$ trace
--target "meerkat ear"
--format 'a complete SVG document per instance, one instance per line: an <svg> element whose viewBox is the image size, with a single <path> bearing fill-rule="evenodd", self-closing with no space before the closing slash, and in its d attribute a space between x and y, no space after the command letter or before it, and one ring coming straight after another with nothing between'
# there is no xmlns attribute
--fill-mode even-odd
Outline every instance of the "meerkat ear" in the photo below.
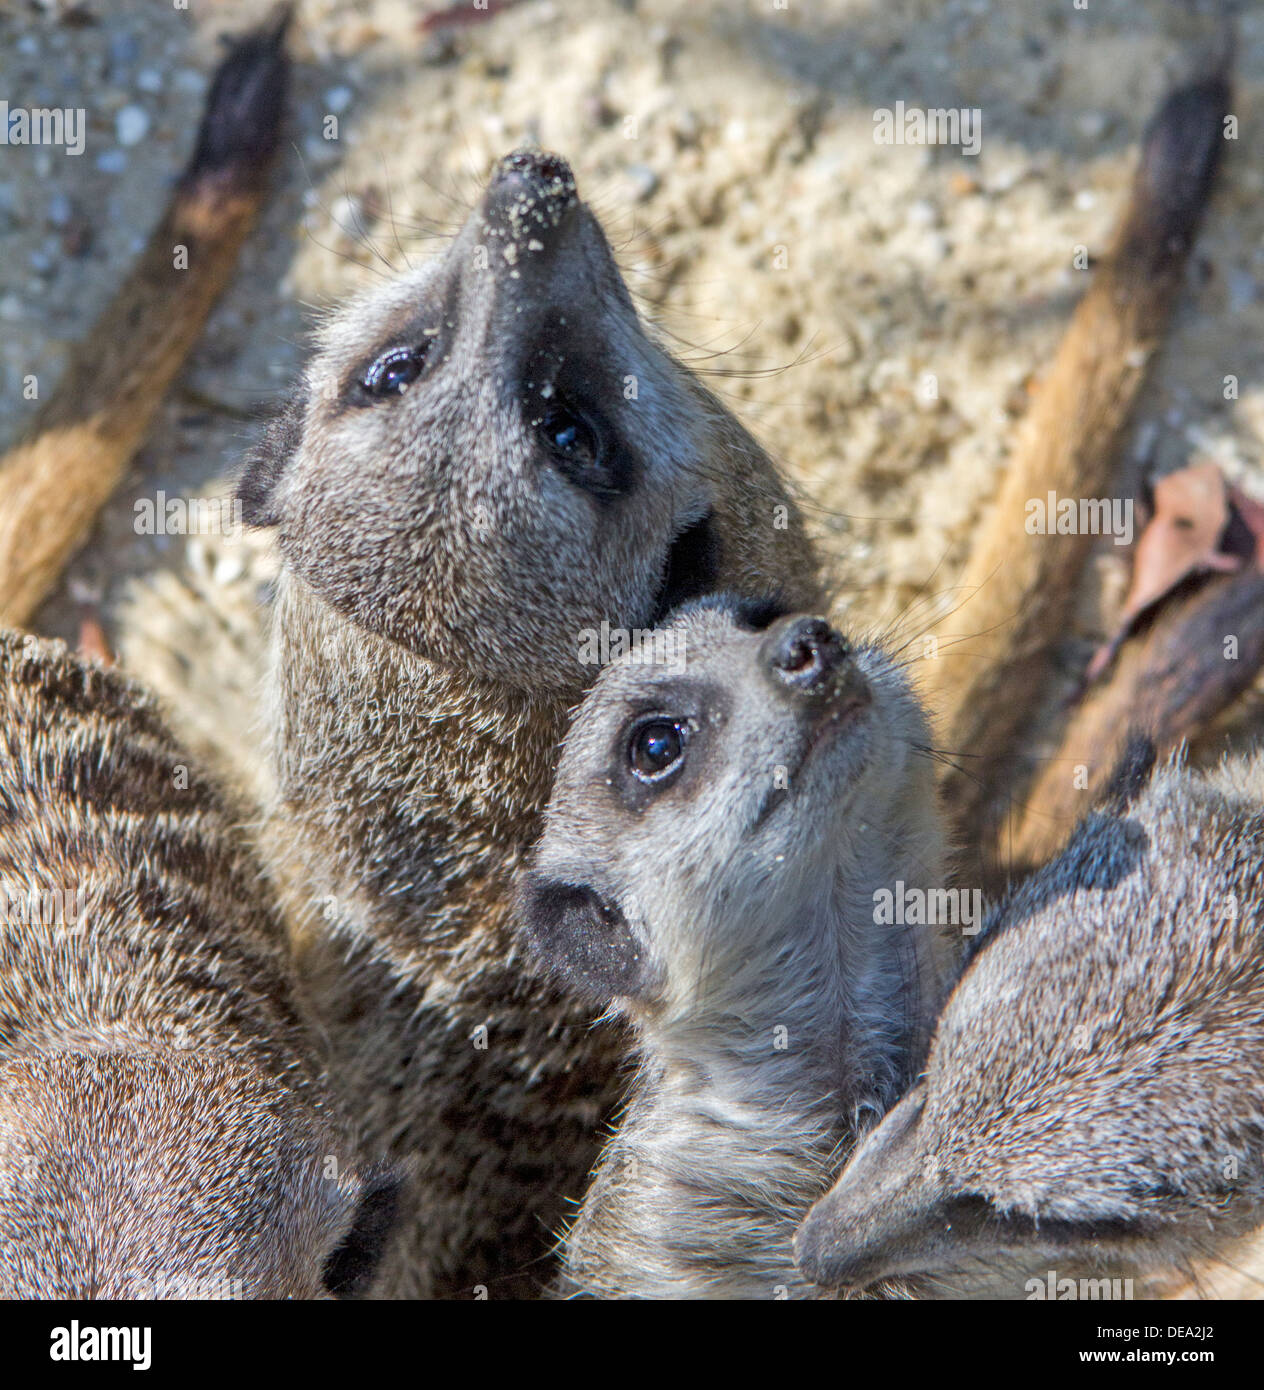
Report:
<svg viewBox="0 0 1264 1390"><path fill-rule="evenodd" d="M241 504L243 517L248 525L263 528L276 525L280 518L275 495L278 482L301 444L308 394L305 386L301 384L289 401L268 425L253 450L247 455L237 482L236 497Z"/></svg>
<svg viewBox="0 0 1264 1390"><path fill-rule="evenodd" d="M651 986L651 973L641 945L618 906L607 900L590 887L549 879L530 871L521 878L518 891L518 916L536 956L574 993L606 1003L613 997L644 998Z"/></svg>
<svg viewBox="0 0 1264 1390"><path fill-rule="evenodd" d="M369 1171L360 1192L350 1226L339 1245L328 1256L322 1274L322 1282L329 1293L339 1297L352 1297L367 1291L377 1272L389 1238L396 1227L400 1198L407 1176L404 1167L383 1165Z"/></svg>

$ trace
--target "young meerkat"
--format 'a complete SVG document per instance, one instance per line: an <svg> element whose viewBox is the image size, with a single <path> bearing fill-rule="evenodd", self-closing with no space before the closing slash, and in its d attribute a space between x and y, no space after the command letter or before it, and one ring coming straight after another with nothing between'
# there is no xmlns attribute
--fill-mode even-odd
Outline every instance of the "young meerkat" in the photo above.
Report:
<svg viewBox="0 0 1264 1390"><path fill-rule="evenodd" d="M297 399L271 430L239 485L248 522L275 527L282 568L272 630L271 726L277 773L267 856L284 889L306 985L330 1045L331 1072L360 1117L364 1145L417 1158L418 1188L376 1293L398 1297L536 1294L549 1282L548 1237L596 1157L600 1122L614 1099L619 1037L519 970L510 920L513 875L538 830L568 712L594 677L602 625L636 631L681 599L723 588L809 607L819 599L815 567L798 513L763 450L641 324L597 221L578 198L570 168L556 155L522 151L502 161L481 201L443 256L340 310L324 328Z"/></svg>
<svg viewBox="0 0 1264 1390"><path fill-rule="evenodd" d="M604 1296L714 1298L811 1296L792 1256L793 1231L869 1115L881 1114L916 1073L938 998L935 944L920 928L883 924L874 903L896 881L938 885L943 854L923 717L899 669L878 646L854 647L819 618L786 615L771 623L728 599L692 603L657 637L681 658L656 664L629 657L606 668L582 706L567 739L541 841L520 888L520 918L537 954L571 988L631 1022L638 1064L629 1102L563 1243L562 1292Z"/></svg>
<svg viewBox="0 0 1264 1390"><path fill-rule="evenodd" d="M117 674L75 659L62 645L0 632L0 1296L54 1298L196 1297L307 1298L354 1291L372 1275L399 1184L390 1172L361 1175L348 1163L345 1126L328 1097L312 1040L294 1004L294 981L282 926L228 804L188 764L147 695Z"/></svg>
<svg viewBox="0 0 1264 1390"><path fill-rule="evenodd" d="M1088 817L1062 855L996 905L938 1023L923 1078L859 1146L834 1188L810 1213L795 1241L802 1270L819 1283L857 1288L892 1277L986 1271L996 1292L1016 1297L1054 1296L1062 1276L1103 1274L1157 1276L1213 1260L1264 1221L1264 915L1259 869L1264 845L1264 756L1203 776L1171 763L1112 810Z"/></svg>

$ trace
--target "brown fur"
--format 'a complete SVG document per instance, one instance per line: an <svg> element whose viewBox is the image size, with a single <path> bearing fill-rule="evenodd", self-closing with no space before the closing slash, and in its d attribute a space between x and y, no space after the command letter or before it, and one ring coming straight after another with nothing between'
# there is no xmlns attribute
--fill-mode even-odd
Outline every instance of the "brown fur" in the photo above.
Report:
<svg viewBox="0 0 1264 1390"><path fill-rule="evenodd" d="M294 980L282 931L258 866L221 795L188 765L148 697L118 675L76 660L60 645L6 633L0 636L0 1082L0 1291L12 1297L324 1296L323 1266L349 1229L361 1183L349 1167L341 1123L326 1093L311 1038L295 1007Z"/></svg>
<svg viewBox="0 0 1264 1390"><path fill-rule="evenodd" d="M829 1284L861 1285L888 1277L988 1270L1010 1297L1025 1297L1030 1277L1112 1274L1131 1278L1187 1268L1230 1247L1264 1219L1264 1088L1264 911L1258 874L1264 838L1264 757L1209 778L1168 767L1137 795L1086 821L1064 853L993 909L972 959L944 1009L922 1079L859 1148L836 1186L809 1215L797 1238L799 1257L809 1275Z"/></svg>
<svg viewBox="0 0 1264 1390"><path fill-rule="evenodd" d="M796 511L766 456L733 419L644 333L595 219L575 198L569 169L549 156L508 161L442 260L342 312L328 327L296 404L242 482L248 518L277 524L284 565L274 623L272 711L279 785L267 840L301 947L301 965L332 1047L331 1069L360 1112L365 1143L419 1159L418 1199L379 1292L395 1295L533 1294L547 1284L549 1235L595 1159L599 1124L614 1099L619 1039L544 986L522 980L507 920L513 874L537 830L569 710L595 672L578 655L584 628L646 626L668 598L724 587L758 597L776 591L804 607L820 597L811 558ZM559 399L585 414L606 444L600 494L543 450L535 425ZM398 398L366 402L355 381L384 349L431 341L425 375Z"/></svg>

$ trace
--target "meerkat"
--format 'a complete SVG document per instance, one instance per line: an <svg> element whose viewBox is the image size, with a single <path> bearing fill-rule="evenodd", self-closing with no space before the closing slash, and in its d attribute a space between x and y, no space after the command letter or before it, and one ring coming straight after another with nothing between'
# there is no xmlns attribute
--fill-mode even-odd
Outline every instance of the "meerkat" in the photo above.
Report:
<svg viewBox="0 0 1264 1390"><path fill-rule="evenodd" d="M562 1292L605 1297L764 1298L811 1295L791 1255L794 1230L850 1145L864 1116L884 1113L916 1072L938 1000L935 943L917 927L885 924L875 904L895 881L939 885L943 854L924 720L901 672L879 646L854 647L818 617L761 615L723 598L689 605L656 639L682 658L652 663L645 647L606 668L582 705L567 739L540 844L520 887L520 919L536 953L574 992L610 1008L632 1025L637 1065L629 1102L563 1242Z"/></svg>
<svg viewBox="0 0 1264 1390"><path fill-rule="evenodd" d="M765 453L641 324L601 229L558 156L526 150L502 160L481 201L443 256L343 309L325 326L299 392L244 473L239 490L248 523L275 527L281 565L272 624L270 722L278 780L266 850L287 898L306 986L331 1047L330 1070L360 1116L364 1144L417 1160L417 1192L374 1292L395 1297L537 1295L548 1283L549 1234L595 1160L601 1121L615 1097L619 1037L519 969L510 918L513 876L538 829L567 715L597 671L602 635L646 628L673 603L721 588L809 607L820 597L815 565L797 510Z"/></svg>
<svg viewBox="0 0 1264 1390"><path fill-rule="evenodd" d="M229 805L187 762L148 697L122 676L72 657L62 645L4 632L0 637L0 1229L0 1296L54 1298L305 1298L352 1292L370 1276L389 1223L399 1177L389 1170L359 1172L349 1161L345 1124L329 1098L310 1035L298 1012L284 933Z"/></svg>
<svg viewBox="0 0 1264 1390"><path fill-rule="evenodd" d="M1016 1297L1057 1297L1063 1279L1083 1274L1150 1277L1211 1261L1264 1222L1264 909L1259 871L1264 841L1264 754L1203 776L1170 762L1122 804L1089 817L1061 855L995 906L938 1023L923 1078L858 1147L834 1189L816 1205L798 1233L796 1248L803 1273L824 1285L858 1287L894 1277L987 1270L994 1290Z"/></svg>

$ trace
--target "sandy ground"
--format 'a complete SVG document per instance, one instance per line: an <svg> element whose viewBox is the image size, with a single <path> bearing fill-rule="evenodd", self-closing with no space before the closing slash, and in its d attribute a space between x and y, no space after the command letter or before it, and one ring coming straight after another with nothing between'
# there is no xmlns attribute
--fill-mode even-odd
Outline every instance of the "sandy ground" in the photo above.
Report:
<svg viewBox="0 0 1264 1390"><path fill-rule="evenodd" d="M438 0L301 0L293 50L298 61L294 110L274 198L226 296L131 474L35 625L74 641L84 597L97 599L111 641L136 578L171 570L207 589L268 571L256 549L210 551L198 540L135 534L135 501L157 493L203 495L227 472L296 374L312 313L393 266L424 255L463 218L495 158L527 139L563 152L605 222L644 310L718 388L806 489L847 616L863 625L893 621L923 594L947 590L1036 383L1083 284L1075 249L1101 250L1126 189L1143 124L1169 84L1186 71L1207 26L1171 0L940 0L524 0L486 21L428 35L417 22ZM70 342L83 335L145 238L191 145L220 33L244 28L266 10L260 0L73 0L0 0L0 98L25 106L84 106L90 120L86 152L0 147L0 448L36 407L21 395L28 374L51 388ZM1132 474L1211 454L1233 478L1264 499L1264 175L1257 153L1264 102L1264 12L1242 17L1234 109L1239 121L1166 349L1141 405ZM874 111L905 106L980 109L981 151L875 144ZM1106 551L1099 566L1107 605L1089 603L1065 646L1068 664L1082 659L1122 588L1121 557ZM337 116L338 140L322 138L327 116ZM1227 375L1238 378L1238 400L1224 399Z"/></svg>
<svg viewBox="0 0 1264 1390"><path fill-rule="evenodd" d="M136 498L205 491L234 461L296 372L313 311L394 265L423 256L462 219L495 157L531 138L566 155L609 231L645 312L716 385L806 489L839 586L839 606L864 623L892 621L920 592L948 586L1032 390L1083 285L1074 250L1100 251L1126 188L1143 123L1172 79L1186 70L1208 28L1174 0L1065 0L733 0L524 0L487 20L428 34L419 23L432 0L302 0L295 37L296 101L274 200L154 436L37 626L74 639L79 596L101 594L107 633L130 577L206 560L180 538L135 535ZM42 0L0 12L0 92L15 105L85 106L90 128L82 157L48 149L0 148L0 434L10 438L34 406L20 395L27 373L52 384L68 344L85 331L147 233L190 146L219 34L253 23L267 7L253 0L196 0L184 11L163 0ZM1264 86L1264 13L1241 19L1235 111L1240 121L1166 350L1141 407L1139 439L1159 467L1211 452L1231 476L1264 497L1264 172L1256 156ZM874 111L905 106L980 109L981 151L875 144ZM1080 655L1100 616L1089 613L1069 652ZM1224 400L1225 375L1238 377L1239 400ZM322 138L332 113L339 139Z"/></svg>

